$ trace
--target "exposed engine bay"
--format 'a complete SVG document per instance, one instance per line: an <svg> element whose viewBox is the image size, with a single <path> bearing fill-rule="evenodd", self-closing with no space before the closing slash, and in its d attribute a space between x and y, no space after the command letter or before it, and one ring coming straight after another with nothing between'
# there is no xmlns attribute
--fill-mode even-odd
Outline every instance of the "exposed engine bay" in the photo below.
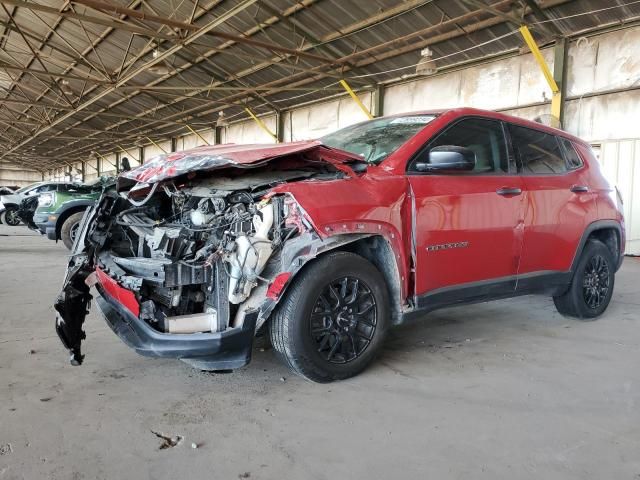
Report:
<svg viewBox="0 0 640 480"><path fill-rule="evenodd" d="M285 196L264 197L267 192L264 186L285 180L309 178L313 172L298 170L285 172L251 173L235 178L224 177L206 179L178 190L171 183L151 193L141 202L131 201L132 207L114 213L108 243L109 248L97 254L98 267L124 287L138 294L141 318L159 331L174 333L188 333L224 330L237 312L239 304L243 303L260 281L268 281L260 276L268 261L284 242L305 230L302 218L297 215L295 202Z"/></svg>
<svg viewBox="0 0 640 480"><path fill-rule="evenodd" d="M291 252L281 261L283 247L288 243L306 245L315 234L305 214L291 195L271 192L274 187L288 182L333 180L346 177L345 168L328 162L298 158L279 163L278 168L266 163L250 168L223 168L215 172L193 172L154 183L120 181L117 189L106 190L97 205L87 213L80 228L62 291L54 307L59 313L56 329L62 341L71 352L71 364L82 364L80 345L85 336L82 327L91 300L90 287L95 285L100 295L98 303L112 329L141 354L191 358L172 347L158 353L159 346L168 337L183 338L189 335L223 333L246 326L245 317L250 313L256 330L262 322L256 319L270 282L293 258ZM127 310L115 321L106 313L114 304ZM247 361L231 363L234 369ZM140 340L158 334L165 337ZM115 300L106 306L105 299Z"/></svg>

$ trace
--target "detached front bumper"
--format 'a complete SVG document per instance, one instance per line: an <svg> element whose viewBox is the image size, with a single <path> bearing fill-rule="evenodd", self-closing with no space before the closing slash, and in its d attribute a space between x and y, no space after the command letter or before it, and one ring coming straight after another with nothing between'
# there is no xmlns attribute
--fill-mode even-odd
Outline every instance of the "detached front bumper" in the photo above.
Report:
<svg viewBox="0 0 640 480"><path fill-rule="evenodd" d="M255 328L258 312L247 314L241 327L233 328L216 333L172 334L161 333L155 330L142 320L133 315L130 311L115 300L99 284L95 286L100 294L96 299L96 303L111 329L120 337L123 342L143 356L181 359L202 370L227 370L241 368L250 362Z"/></svg>

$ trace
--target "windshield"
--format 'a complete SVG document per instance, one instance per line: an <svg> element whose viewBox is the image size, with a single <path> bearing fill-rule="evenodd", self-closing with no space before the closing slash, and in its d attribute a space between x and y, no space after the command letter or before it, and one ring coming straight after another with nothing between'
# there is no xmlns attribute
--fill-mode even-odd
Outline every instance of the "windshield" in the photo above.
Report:
<svg viewBox="0 0 640 480"><path fill-rule="evenodd" d="M347 127L331 134L324 136L319 140L325 145L354 153L362 157L367 163L378 164L432 121L437 116L430 114L388 117L377 119Z"/></svg>
<svg viewBox="0 0 640 480"><path fill-rule="evenodd" d="M37 187L40 184L33 184L22 188L14 192L16 194L20 194Z"/></svg>

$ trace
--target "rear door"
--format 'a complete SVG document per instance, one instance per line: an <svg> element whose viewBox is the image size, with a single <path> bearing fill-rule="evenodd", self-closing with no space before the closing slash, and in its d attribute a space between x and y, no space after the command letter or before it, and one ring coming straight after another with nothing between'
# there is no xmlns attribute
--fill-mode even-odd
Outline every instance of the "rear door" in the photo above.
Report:
<svg viewBox="0 0 640 480"><path fill-rule="evenodd" d="M414 197L414 216L413 221L415 270L415 288L420 308L439 303L452 303L472 297L481 297L513 291L522 242L521 229L524 211L521 177L517 173L509 153L502 121L473 117L460 120L448 127L425 146L409 164L408 177ZM419 162L428 162L430 150L435 146L453 145L470 149L476 154L476 166L473 171L448 174L418 173L412 166Z"/></svg>
<svg viewBox="0 0 640 480"><path fill-rule="evenodd" d="M522 280L569 271L582 234L591 216L595 211L595 198L587 183L580 158L569 140L534 129L514 125L510 125L511 140L517 159L527 199L522 256L518 273ZM527 286L527 282L522 282L523 289Z"/></svg>

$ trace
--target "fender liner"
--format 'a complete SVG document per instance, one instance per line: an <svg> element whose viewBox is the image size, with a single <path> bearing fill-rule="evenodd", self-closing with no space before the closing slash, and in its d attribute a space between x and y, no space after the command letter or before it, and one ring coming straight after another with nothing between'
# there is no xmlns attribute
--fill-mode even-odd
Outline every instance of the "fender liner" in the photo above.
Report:
<svg viewBox="0 0 640 480"><path fill-rule="evenodd" d="M623 251L623 243L625 239L624 232L620 222L613 220L597 220L588 225L583 233L573 258L570 270L572 275L576 268L581 255L588 240L592 233L601 230L613 229L617 233L618 248L616 262L616 272L621 266L624 258Z"/></svg>
<svg viewBox="0 0 640 480"><path fill-rule="evenodd" d="M265 278L274 278L279 272L291 272L291 277L276 300L265 297L267 285L256 287L246 301L242 303L234 321L235 325L242 324L244 315L256 308L260 311L256 323L256 331L264 324L300 271L308 262L327 252L371 236L371 234L341 234L323 239L314 232L309 231L286 242L274 261L268 263L261 275Z"/></svg>

